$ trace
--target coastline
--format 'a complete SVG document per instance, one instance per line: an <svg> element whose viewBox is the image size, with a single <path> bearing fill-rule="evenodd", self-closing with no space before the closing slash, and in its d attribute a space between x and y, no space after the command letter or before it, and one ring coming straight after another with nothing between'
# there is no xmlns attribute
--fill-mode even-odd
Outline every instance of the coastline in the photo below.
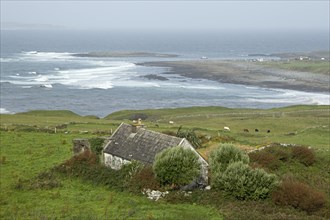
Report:
<svg viewBox="0 0 330 220"><path fill-rule="evenodd" d="M272 88L294 90L306 92L325 93L329 93L329 76L327 75L314 73L293 71L274 68L268 68L262 65L247 61L233 61L211 60L191 60L187 61L163 61L139 63L136 65L164 67L172 69L164 74L177 74L185 77L205 79L216 81L223 83L237 84L267 88Z"/></svg>
<svg viewBox="0 0 330 220"><path fill-rule="evenodd" d="M117 58L122 57L120 58L131 57L152 57L165 58L169 58L178 57L178 55L174 54L155 53L151 52L135 52L123 51L103 52L99 52L77 53L72 55L72 56L79 57L101 58Z"/></svg>

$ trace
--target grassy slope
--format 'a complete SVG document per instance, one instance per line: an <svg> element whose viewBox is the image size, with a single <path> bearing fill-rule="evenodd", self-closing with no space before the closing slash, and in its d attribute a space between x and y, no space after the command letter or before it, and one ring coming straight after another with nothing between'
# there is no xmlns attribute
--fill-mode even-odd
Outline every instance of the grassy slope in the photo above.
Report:
<svg viewBox="0 0 330 220"><path fill-rule="evenodd" d="M149 128L162 131L167 130L176 131L179 126L182 125L187 128L196 128L199 133L204 133L215 136L220 135L227 135L233 137L240 143L254 146L263 145L275 142L292 143L310 145L319 149L323 149L328 145L330 140L328 135L330 130L329 126L330 114L329 106L294 106L290 107L266 110L248 109L231 109L219 107L201 107L174 109L133 111L123 111L112 114L106 117L107 119L126 120L135 114L144 114L148 117L144 122ZM224 126L230 127L231 131L230 133L222 131ZM249 133L242 132L245 128L249 129ZM258 133L254 132L255 127L260 131ZM167 123L174 120L174 125ZM271 129L270 133L265 132Z"/></svg>
<svg viewBox="0 0 330 220"><path fill-rule="evenodd" d="M205 219L205 215L211 218L220 218L218 212L213 208L191 204L182 204L152 203L145 198L125 193L111 191L104 187L91 185L78 179L61 179L62 187L49 190L36 189L32 190L18 190L14 188L20 179L29 179L59 163L71 157L71 142L73 138L103 135L114 129L123 121L129 122L132 115L143 113L147 117L144 123L151 129L161 131L176 131L180 124L187 128L199 128L196 132L214 137L230 137L233 143L253 148L274 142L304 144L310 146L316 150L319 157L328 162L330 137L329 118L329 106L294 106L285 108L266 110L244 109L231 109L219 107L200 107L177 109L145 110L141 111L123 111L112 114L104 119L99 119L92 117L81 117L67 111L36 111L23 114L9 115L1 115L1 129L17 129L13 131L1 131L1 153L0 158L6 161L1 163L1 194L0 199L1 213L0 218L28 218L32 219L55 216L61 218L83 217L116 218L123 218L127 217L149 219L155 218L160 219L192 219ZM307 169L297 166L287 169L283 167L277 172L298 174L302 179L311 180L311 185L326 188L329 183L329 170L325 169L323 164L316 163L316 166ZM216 209L233 218L246 215L255 202L234 202L223 204ZM47 128L52 131L56 126L65 124L66 128L58 129L56 134L16 131L21 128ZM278 211L264 206L272 203L267 202L255 208L255 216L259 215L264 208L270 212ZM201 148L201 152L207 154L208 150L218 145L218 142L207 143L208 148ZM231 127L231 132L222 132L224 126ZM247 128L251 131L245 134L243 128ZM258 128L261 132L255 133L253 128ZM174 121L174 125L167 123L171 120ZM264 131L268 129L272 130L269 134ZM301 217L302 215L292 212Z"/></svg>
<svg viewBox="0 0 330 220"><path fill-rule="evenodd" d="M321 150L329 144L329 133L330 113L329 106L293 106L290 107L266 110L252 109L232 109L220 107L199 107L172 109L125 111L116 112L103 119L98 119L91 117L82 117L69 112L46 111L31 112L23 114L9 115L1 115L1 128L21 128L28 126L35 126L41 128L46 128L53 131L56 126L64 125L67 127L56 131L63 131L88 133L107 132L114 131L122 121L130 123L132 116L142 114L148 117L144 121L147 127L154 130L161 131L169 130L175 132L181 124L186 128L196 128L199 133L203 133L214 136L228 136L232 137L239 143L247 145L256 146L263 145L274 142L280 142L310 145ZM224 126L230 127L231 131L229 134L222 131ZM244 128L249 129L250 133L243 133ZM256 127L260 131L257 133L253 132ZM169 124L168 121L174 121L174 124ZM272 132L266 133L268 129Z"/></svg>
<svg viewBox="0 0 330 220"><path fill-rule="evenodd" d="M0 219L35 219L58 218L70 219L74 218L81 219L151 219L155 218L160 219L191 219L196 217L196 219L205 219L206 216L210 216L210 219L222 219L217 211L212 208L186 204L171 205L166 203L149 201L147 198L129 194L130 193L112 191L103 186L94 186L87 182L84 182L76 178L66 179L59 177L62 187L51 189L15 189L15 186L22 180L30 179L71 157L71 140L76 137L82 137L78 134L51 134L28 132L5 132L1 131L1 153L2 161L5 156L5 161L1 163L1 174Z"/></svg>

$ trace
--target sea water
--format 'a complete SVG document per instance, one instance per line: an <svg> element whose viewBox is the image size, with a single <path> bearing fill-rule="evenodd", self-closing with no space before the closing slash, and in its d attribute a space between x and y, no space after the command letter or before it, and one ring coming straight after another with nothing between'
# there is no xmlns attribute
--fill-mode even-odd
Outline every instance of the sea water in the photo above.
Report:
<svg viewBox="0 0 330 220"><path fill-rule="evenodd" d="M204 56L210 59L251 59L248 55L258 53L267 54L285 52L291 52L325 50L329 50L328 33L317 32L313 33L296 33L210 32L206 33L192 32L168 32L88 31L7 31L1 30L1 104L0 113L12 113L38 109L46 109L50 110L67 109L82 115L94 115L103 117L115 111L129 109L169 108L195 106L215 106L257 108L269 108L300 104L329 104L329 94L304 92L298 91L228 84L202 79L193 79L174 74L166 74L171 70L163 67L148 67L137 64L152 61L169 61L199 59ZM125 51L176 54L177 57L106 57L94 58L73 56L77 53L86 53L94 51ZM143 76L150 74L163 77L169 80L149 79Z"/></svg>

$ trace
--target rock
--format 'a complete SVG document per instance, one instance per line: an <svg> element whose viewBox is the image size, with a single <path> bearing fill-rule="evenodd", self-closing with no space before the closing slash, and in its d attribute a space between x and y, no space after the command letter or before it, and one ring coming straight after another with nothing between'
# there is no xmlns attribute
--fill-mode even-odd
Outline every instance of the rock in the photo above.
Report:
<svg viewBox="0 0 330 220"><path fill-rule="evenodd" d="M89 139L74 139L73 142L73 151L74 155L77 155L87 150L90 150L90 144L88 140Z"/></svg>
<svg viewBox="0 0 330 220"><path fill-rule="evenodd" d="M163 197L167 194L169 194L169 192L167 191L163 192L155 190L147 189L141 192L145 195L146 194L149 199L157 201L162 197Z"/></svg>
<svg viewBox="0 0 330 220"><path fill-rule="evenodd" d="M185 191L189 191L195 189L199 187L199 184L198 183L194 181L194 182L191 183L182 187L181 186L181 190Z"/></svg>
<svg viewBox="0 0 330 220"><path fill-rule="evenodd" d="M203 189L207 190L210 190L211 188L210 184L209 186L207 186Z"/></svg>
<svg viewBox="0 0 330 220"><path fill-rule="evenodd" d="M162 76L152 74L141 76L148 79L149 80L155 80L166 81L170 79L167 78Z"/></svg>

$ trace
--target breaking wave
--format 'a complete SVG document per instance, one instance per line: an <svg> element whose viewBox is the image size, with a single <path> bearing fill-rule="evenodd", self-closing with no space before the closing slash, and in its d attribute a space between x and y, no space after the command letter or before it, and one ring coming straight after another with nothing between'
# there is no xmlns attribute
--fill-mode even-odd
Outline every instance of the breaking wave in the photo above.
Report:
<svg viewBox="0 0 330 220"><path fill-rule="evenodd" d="M84 99L83 103L74 106L80 111L85 112L86 108L93 109L96 104L102 108L104 104L108 105L107 110L113 109L149 108L191 106L204 106L217 105L234 107L268 108L299 104L306 104L329 105L330 99L329 94L312 93L281 89L261 88L253 86L226 84L203 79L193 79L174 74L166 74L167 68L136 65L134 60L130 58L96 58L76 57L69 53L28 51L19 53L10 58L1 58L1 62L18 62L11 64L6 64L8 71L1 72L0 82L5 86L10 89L6 90L7 94L2 96L6 98L7 104L2 106L15 111L26 111L22 106L27 106L32 109L47 106L52 106L56 101L58 109L70 108L73 99L78 103ZM14 96L16 98L17 91L23 92L20 95L32 97L38 101L33 102L26 98L18 104L12 102ZM2 107L0 114L10 114L11 112ZM89 110L94 111L99 115L102 109ZM66 107L61 103L70 103ZM103 100L96 103L96 99ZM151 75L155 78L145 77Z"/></svg>
<svg viewBox="0 0 330 220"><path fill-rule="evenodd" d="M269 95L263 96L246 98L248 102L263 103L268 103L272 104L277 103L288 105L302 104L319 105L330 105L330 98L329 94L304 92L291 90L279 89L271 89L275 92L270 97Z"/></svg>
<svg viewBox="0 0 330 220"><path fill-rule="evenodd" d="M0 114L15 114L9 111L4 108L0 108Z"/></svg>
<svg viewBox="0 0 330 220"><path fill-rule="evenodd" d="M48 52L30 51L22 51L20 55L22 59L29 60L41 61L56 60L63 60L72 58L72 54L74 53L64 52Z"/></svg>

